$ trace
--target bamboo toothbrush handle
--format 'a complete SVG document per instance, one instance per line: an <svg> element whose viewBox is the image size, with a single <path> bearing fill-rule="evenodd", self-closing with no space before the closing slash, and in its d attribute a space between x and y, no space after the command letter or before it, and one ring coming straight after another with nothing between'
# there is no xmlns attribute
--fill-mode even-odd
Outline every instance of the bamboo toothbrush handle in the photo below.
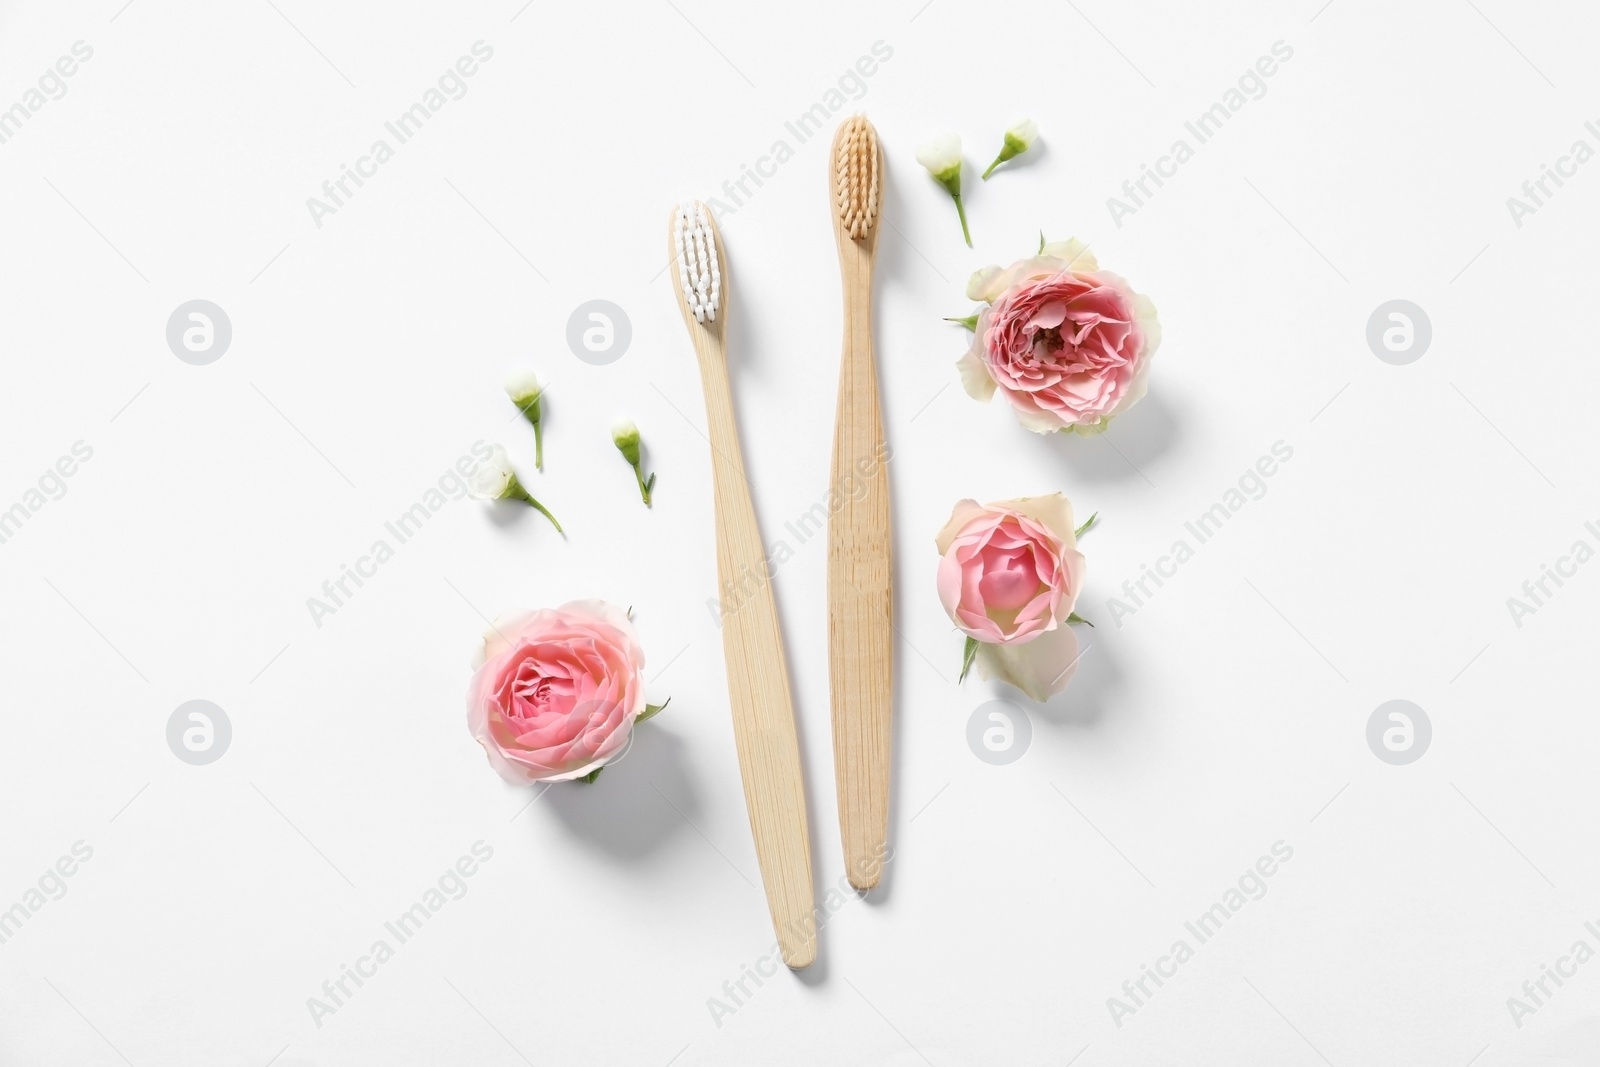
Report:
<svg viewBox="0 0 1600 1067"><path fill-rule="evenodd" d="M796 724L769 570L745 474L724 354L719 351L700 351L712 452L718 565L724 611L722 627L736 745L755 846L772 919L783 958L790 968L804 968L816 958L816 942L809 837ZM697 334L696 347L710 349L715 341Z"/></svg>
<svg viewBox="0 0 1600 1067"><path fill-rule="evenodd" d="M871 324L872 248L842 236L839 242L844 288L845 323L832 469L832 488L841 503L830 519L828 565L830 668L835 765L841 834L847 875L853 887L865 890L877 885L886 851L891 748L891 703L893 644L889 485L886 466L889 455L883 428Z"/></svg>

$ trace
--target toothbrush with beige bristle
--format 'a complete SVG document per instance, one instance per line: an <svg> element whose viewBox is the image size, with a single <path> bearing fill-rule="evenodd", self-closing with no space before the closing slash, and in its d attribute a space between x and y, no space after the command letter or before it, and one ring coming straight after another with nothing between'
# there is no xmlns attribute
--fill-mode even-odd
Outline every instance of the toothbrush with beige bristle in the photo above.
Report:
<svg viewBox="0 0 1600 1067"><path fill-rule="evenodd" d="M674 210L669 231L669 253L678 265L678 301L697 355L705 397L712 457L718 571L721 588L742 593L738 603L723 603L722 627L735 739L750 822L771 917L785 964L796 969L809 965L816 957L816 926L806 806L794 712L768 566L744 470L727 364L727 278L720 234L704 204L692 201Z"/></svg>
<svg viewBox="0 0 1600 1067"><path fill-rule="evenodd" d="M859 114L839 125L829 162L843 295L843 342L831 481L839 505L830 516L828 581L830 669L835 766L841 836L848 879L859 890L877 886L887 850L893 663L892 583L887 445L883 427L871 321L873 267L883 195L882 154L875 129Z"/></svg>

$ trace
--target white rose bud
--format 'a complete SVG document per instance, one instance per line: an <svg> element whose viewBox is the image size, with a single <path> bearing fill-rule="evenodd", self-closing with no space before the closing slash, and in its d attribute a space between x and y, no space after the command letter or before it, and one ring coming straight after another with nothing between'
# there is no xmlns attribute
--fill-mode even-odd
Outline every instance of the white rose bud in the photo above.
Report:
<svg viewBox="0 0 1600 1067"><path fill-rule="evenodd" d="M503 446L496 444L491 447L490 457L468 476L468 494L476 499L488 501L515 500L533 507L544 515L554 525L558 532L564 532L553 514L529 493L519 480Z"/></svg>
<svg viewBox="0 0 1600 1067"><path fill-rule="evenodd" d="M916 154L917 159L950 194L956 205L966 243L970 247L972 243L967 225L961 193L961 178L962 162L960 137L954 134L944 134L918 147Z"/></svg>
<svg viewBox="0 0 1600 1067"><path fill-rule="evenodd" d="M1029 150L1038 138L1038 126L1032 119L1024 118L1015 122L1005 132L1002 147L999 154L982 175L982 180L987 180L991 173L1001 164Z"/></svg>
<svg viewBox="0 0 1600 1067"><path fill-rule="evenodd" d="M539 399L542 394L543 388L535 372L531 369L515 368L507 374L505 387L508 394L519 407Z"/></svg>
<svg viewBox="0 0 1600 1067"><path fill-rule="evenodd" d="M515 483L516 477L507 453L503 446L497 444L492 446L489 458L472 472L468 480L468 492L474 499L493 501L505 498L511 485Z"/></svg>
<svg viewBox="0 0 1600 1067"><path fill-rule="evenodd" d="M953 134L946 134L935 138L918 147L916 154L918 162L930 171L935 179L948 186L953 180L959 187L959 173L962 164L960 136Z"/></svg>
<svg viewBox="0 0 1600 1067"><path fill-rule="evenodd" d="M518 368L509 372L505 385L506 391L528 422L533 426L536 442L536 468L542 470L542 419L541 400L544 389L535 372L529 369Z"/></svg>
<svg viewBox="0 0 1600 1067"><path fill-rule="evenodd" d="M612 423L612 439L617 448L622 451L630 464L636 464L639 460L640 435L636 424L629 418L619 418Z"/></svg>
<svg viewBox="0 0 1600 1067"><path fill-rule="evenodd" d="M656 478L653 472L647 480L642 473L641 438L638 428L632 420L627 418L619 418L612 425L612 440L625 459L633 469L642 499L648 507L651 503L651 494Z"/></svg>

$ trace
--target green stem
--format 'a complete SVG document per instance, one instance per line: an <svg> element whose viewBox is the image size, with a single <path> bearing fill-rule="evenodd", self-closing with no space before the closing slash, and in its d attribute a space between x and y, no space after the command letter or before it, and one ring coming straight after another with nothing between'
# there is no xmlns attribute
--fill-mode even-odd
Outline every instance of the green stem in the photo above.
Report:
<svg viewBox="0 0 1600 1067"><path fill-rule="evenodd" d="M520 501L534 508L544 515L552 524L558 532L564 535L564 531L559 522L547 508L535 498L518 482L514 481L508 491L507 497Z"/></svg>
<svg viewBox="0 0 1600 1067"><path fill-rule="evenodd" d="M564 536L564 531L560 524L549 510L537 500L529 496L526 502L544 515L552 524L556 530Z"/></svg>
<svg viewBox="0 0 1600 1067"><path fill-rule="evenodd" d="M650 491L655 479L653 474L647 482L642 473L642 464L634 464L633 468L641 495L642 500L648 508L651 504L651 498Z"/></svg>
<svg viewBox="0 0 1600 1067"><path fill-rule="evenodd" d="M542 471L543 467L542 426L542 420L537 420L533 422L536 441L536 468Z"/></svg>
<svg viewBox="0 0 1600 1067"><path fill-rule="evenodd" d="M994 161L982 175L982 180L987 180L991 173L1000 165L1019 155L1023 149L1019 146L1013 144L1009 137L1008 137L999 154Z"/></svg>
<svg viewBox="0 0 1600 1067"><path fill-rule="evenodd" d="M953 198L958 211L958 215L960 220L965 241L968 247L972 247L972 243L963 204L962 197L958 194L953 194Z"/></svg>

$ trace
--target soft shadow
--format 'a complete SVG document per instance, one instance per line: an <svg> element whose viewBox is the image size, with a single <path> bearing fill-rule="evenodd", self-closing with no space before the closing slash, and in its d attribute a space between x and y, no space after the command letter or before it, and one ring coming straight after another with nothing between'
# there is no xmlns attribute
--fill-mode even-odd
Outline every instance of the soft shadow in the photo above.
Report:
<svg viewBox="0 0 1600 1067"><path fill-rule="evenodd" d="M935 276L950 290L951 314L963 314L971 304L961 291L965 277L953 279L945 275L926 252L912 243L896 220L901 217L899 206L909 191L905 183L897 180L897 169L886 159L882 174L884 191L882 220L885 227L878 237L875 256L875 270L879 284L885 281L913 288L927 287ZM948 233L964 252L969 252L961 239L960 226L954 206L947 194L919 168L915 168L948 210ZM879 321L879 336L883 326Z"/></svg>
<svg viewBox="0 0 1600 1067"><path fill-rule="evenodd" d="M1033 705L1040 718L1056 724L1091 729L1097 725L1117 690L1122 687L1123 673L1114 655L1114 643L1099 637L1099 629L1081 625L1076 627L1080 644L1078 667L1066 689L1043 704ZM1098 626L1109 626L1109 621L1096 620Z"/></svg>
<svg viewBox="0 0 1600 1067"><path fill-rule="evenodd" d="M893 859L903 814L899 803L905 749L904 728L906 724L905 683L909 649L897 628L894 638L894 661L891 682L890 774L886 836L889 857L882 865L878 885L865 892L857 891L858 898L870 906L881 906L888 902L892 894L896 866ZM896 554L891 559L891 612L893 618L905 619L903 582L899 580L904 570ZM900 529L900 502L902 490L892 457L887 461L890 493L890 531Z"/></svg>
<svg viewBox="0 0 1600 1067"><path fill-rule="evenodd" d="M814 901L820 900L820 865L817 861L817 827L819 823L819 787L811 765L804 732L800 727L803 711L795 700L793 679L796 663L782 619L779 576L775 573L763 590L773 596L780 649L790 678L789 695L794 712L808 831L807 850L812 859L812 892ZM733 302L738 294L730 284L727 301L725 346L730 391L733 400L734 420L741 458L748 454L745 444L753 430L746 423L739 398L743 381L759 370L758 361L749 358L751 354L766 351L758 336L759 328L739 313ZM804 985L815 986L825 979L827 971L827 944L825 928L818 933L817 958L803 971L789 971ZM760 502L751 484L752 503L756 507L758 527L764 539L767 531L760 521ZM642 450L641 457L649 477L648 453ZM827 776L828 794L832 794L832 770ZM676 794L662 783L663 789L676 799ZM694 812L685 806L685 813L693 818ZM761 893L765 894L765 884L760 882Z"/></svg>
<svg viewBox="0 0 1600 1067"><path fill-rule="evenodd" d="M829 955L825 948L826 925L824 926L818 942L818 953L816 959L807 967L798 971L789 972L801 985L815 989L820 987L826 982L829 971Z"/></svg>
<svg viewBox="0 0 1600 1067"><path fill-rule="evenodd" d="M797 669L807 669L804 661L795 658L781 612L785 595L781 573L775 573L765 587L773 596L781 651L790 678L789 695L794 711L802 782L804 789L808 837L807 846L811 858L813 901L821 899L821 865L818 859L818 830L823 796L834 797L834 776L830 759L822 778L818 778L801 724L805 719L805 712L795 697L794 681ZM743 382L759 375L761 368L754 354L774 349L761 341L762 327L743 315L736 304L739 294L736 286L729 284L726 318L727 367L741 457L750 455L745 443L762 428L748 424L739 399ZM806 984L815 984L810 975L826 973L827 943L825 933L818 935L818 957L805 971L795 972ZM760 519L761 501L747 472L763 544L771 533ZM837 809L829 803L826 817L837 820ZM819 199L819 218L821 212L828 202ZM824 705L820 713L828 715L832 706ZM726 253L731 260L737 254L730 250Z"/></svg>
<svg viewBox="0 0 1600 1067"><path fill-rule="evenodd" d="M741 301L744 291L737 281L729 281L729 275L735 268L725 264L723 303L724 310L720 313L724 318L724 353L734 399L735 421L739 421L740 407L738 397L741 377L757 381L770 372L770 361L764 366L760 354L776 350L772 346L763 344L759 335L763 330L750 315L745 314L748 304ZM731 260L736 264L739 250L731 249L726 251ZM741 440L745 436L741 423ZM745 249L749 253L755 253L755 249Z"/></svg>
<svg viewBox="0 0 1600 1067"><path fill-rule="evenodd" d="M805 721L805 710L795 698L794 679L797 667L804 670L807 664L793 655L791 642L782 617L782 602L785 595L781 587L782 574L776 569L765 585L755 595L770 594L773 599L775 620L780 650L789 679L788 694L793 712L801 779L805 798L807 838L806 847L811 858L813 902L820 899L821 866L818 860L818 828L820 824L822 796L833 798L834 778L830 759L822 779L818 778L801 724ZM822 967L827 951L826 939L818 937L818 957L808 969L815 971ZM742 452L746 430L736 415ZM737 396L738 375L730 373L730 387ZM830 805L826 816L831 819L837 819L837 809ZM828 716L832 705L825 703L820 713ZM758 527L765 539L766 533L758 518Z"/></svg>
<svg viewBox="0 0 1600 1067"><path fill-rule="evenodd" d="M639 860L666 844L670 839L691 829L685 822L699 817L699 797L685 767L682 741L670 729L652 721L634 731L629 749L619 759L607 765L594 783L564 782L549 786L549 796L538 806L551 808L577 839L625 860Z"/></svg>
<svg viewBox="0 0 1600 1067"><path fill-rule="evenodd" d="M650 446L644 441L641 433L640 450L640 470L648 486L651 497L651 503L644 506L653 506L654 495L656 490L655 473L652 462ZM619 459L623 459L626 466L625 458L619 453ZM633 473L630 468L628 473ZM637 491L637 484L634 489Z"/></svg>
<svg viewBox="0 0 1600 1067"><path fill-rule="evenodd" d="M1118 418L1104 433L1086 438L1070 433L1044 435L1043 440L1065 467L1069 468L1075 481L1092 482L1144 482L1152 486L1157 484L1155 468L1160 460L1174 449L1181 435L1182 424L1174 409L1158 395L1149 394Z"/></svg>
<svg viewBox="0 0 1600 1067"><path fill-rule="evenodd" d="M560 540L566 539L566 534L556 530L547 517L524 502L500 500L486 503L482 505L487 512L491 523L498 528L508 530L525 530L531 526L535 536L547 536ZM528 491L548 507L551 506L530 486ZM553 506L551 510L559 519L563 517Z"/></svg>
<svg viewBox="0 0 1600 1067"><path fill-rule="evenodd" d="M537 517L542 521L549 522L524 503L513 501L491 501L482 505L490 520L495 526L506 529L517 527L527 522L530 517Z"/></svg>

